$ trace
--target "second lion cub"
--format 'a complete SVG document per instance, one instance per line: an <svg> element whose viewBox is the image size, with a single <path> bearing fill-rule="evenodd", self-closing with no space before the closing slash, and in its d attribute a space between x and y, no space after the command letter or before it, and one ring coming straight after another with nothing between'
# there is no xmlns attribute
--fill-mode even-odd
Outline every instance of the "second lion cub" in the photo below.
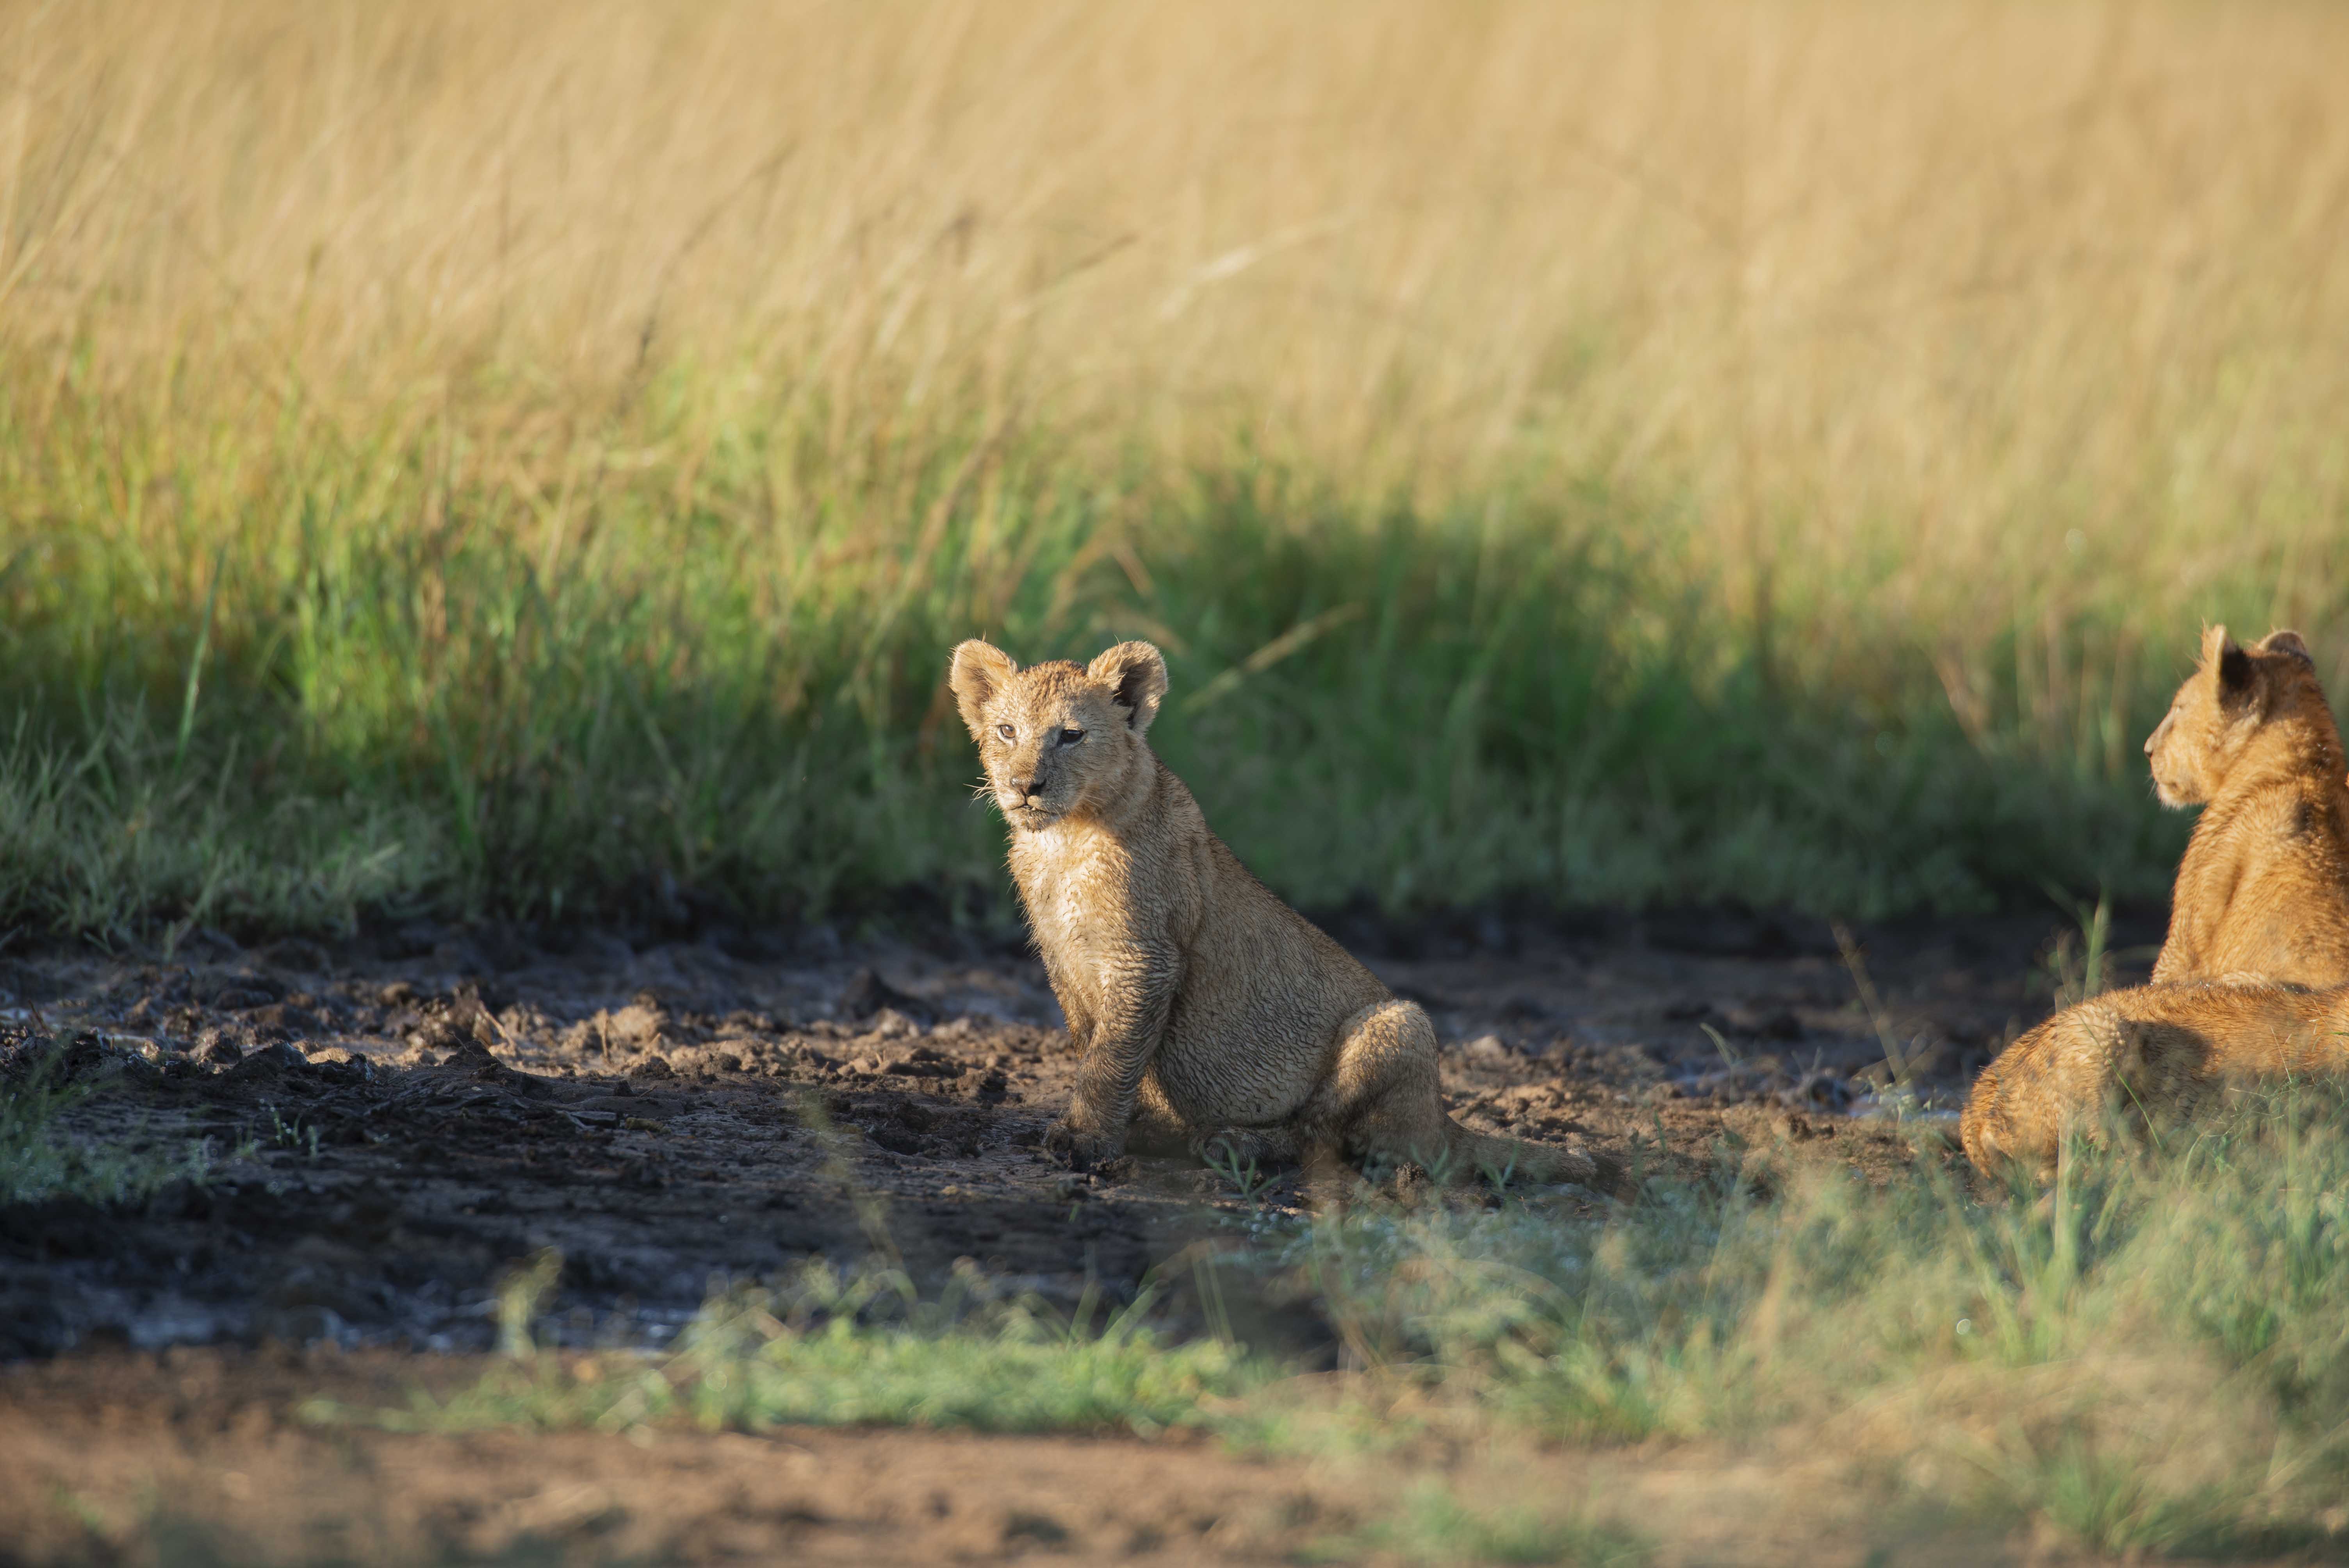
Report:
<svg viewBox="0 0 2349 1568"><path fill-rule="evenodd" d="M2176 877L2169 931L2151 976L2156 984L2251 974L2316 986L2349 983L2349 799L2343 746L2305 645L2296 633L2279 630L2248 649L2235 645L2222 625L2205 631L2199 667L2178 689L2170 710L2146 744L2157 792L2165 806L2205 805Z"/></svg>
<svg viewBox="0 0 2349 1568"><path fill-rule="evenodd" d="M1421 1007L1400 1000L1342 948L1265 889L1209 830L1189 790L1154 755L1144 738L1168 686L1163 657L1147 643L1121 643L1082 666L1061 660L1022 669L1000 649L974 639L954 650L949 686L984 758L992 795L1010 828L1009 864L1081 1063L1071 1108L1048 1135L1048 1147L1080 1169L1118 1157L1137 1118L1185 1133L1201 1155L1286 1164L1320 1150L1357 1161L1370 1155L1436 1165L1456 1177L1506 1168L1529 1180L1615 1185L1620 1172L1587 1154L1475 1134L1454 1122L1440 1103L1435 1033Z"/></svg>

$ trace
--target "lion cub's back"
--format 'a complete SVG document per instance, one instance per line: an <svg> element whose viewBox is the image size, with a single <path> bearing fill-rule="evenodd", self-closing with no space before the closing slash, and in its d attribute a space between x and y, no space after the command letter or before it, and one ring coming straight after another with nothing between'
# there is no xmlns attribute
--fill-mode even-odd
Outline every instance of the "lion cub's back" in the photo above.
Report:
<svg viewBox="0 0 2349 1568"><path fill-rule="evenodd" d="M2222 903L2223 910L2200 916L2212 933L2201 965L2203 975L2253 973L2305 985L2326 986L2349 983L2349 787L2331 777L2301 780L2220 823L2216 843L2189 849L2209 868L2199 877L2182 867L2174 895L2186 901Z"/></svg>
<svg viewBox="0 0 2349 1568"><path fill-rule="evenodd" d="M1318 1037L1357 1011L1391 998L1390 991L1345 949L1265 887L1211 830L1199 849L1206 895L1184 986L1185 1010L1289 1037L1302 1032Z"/></svg>

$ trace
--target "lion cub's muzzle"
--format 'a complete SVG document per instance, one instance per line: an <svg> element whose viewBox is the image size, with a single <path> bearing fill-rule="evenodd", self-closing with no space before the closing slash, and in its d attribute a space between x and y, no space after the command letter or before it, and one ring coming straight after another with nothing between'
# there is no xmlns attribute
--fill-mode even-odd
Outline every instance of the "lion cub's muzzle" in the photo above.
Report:
<svg viewBox="0 0 2349 1568"><path fill-rule="evenodd" d="M2189 775L2182 775L2174 769L2165 769L2163 758L2157 756L2148 770L2157 801L2166 808L2176 810L2203 803L2209 798L2208 792L2197 788L2198 781Z"/></svg>
<svg viewBox="0 0 2349 1568"><path fill-rule="evenodd" d="M1062 813L1048 800L1049 781L1037 775L1004 779L996 785L995 794L999 808L1009 821L1019 826L1032 828L1047 825Z"/></svg>

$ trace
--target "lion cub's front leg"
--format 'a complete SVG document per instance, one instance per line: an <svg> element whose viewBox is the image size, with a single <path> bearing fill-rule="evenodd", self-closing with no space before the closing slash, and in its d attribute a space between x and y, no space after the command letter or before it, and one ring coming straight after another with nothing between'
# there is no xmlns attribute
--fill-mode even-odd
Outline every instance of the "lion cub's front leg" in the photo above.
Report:
<svg viewBox="0 0 2349 1568"><path fill-rule="evenodd" d="M1069 1112L1047 1130L1046 1149L1080 1171L1117 1158L1123 1152L1143 1079L1158 1050L1171 1010L1179 975L1178 960L1170 950L1133 946L1106 954L1091 975L1094 1007L1073 1006L1064 998L1062 1010L1073 1018L1090 1014L1091 1027Z"/></svg>

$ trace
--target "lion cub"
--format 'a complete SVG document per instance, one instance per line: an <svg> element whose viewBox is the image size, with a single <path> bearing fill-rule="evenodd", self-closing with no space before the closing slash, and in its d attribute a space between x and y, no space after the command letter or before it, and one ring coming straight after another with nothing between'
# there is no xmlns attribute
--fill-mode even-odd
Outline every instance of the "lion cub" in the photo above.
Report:
<svg viewBox="0 0 2349 1568"><path fill-rule="evenodd" d="M2074 1128L2097 1138L2113 1119L2136 1126L2188 1119L2230 1085L2349 1070L2349 988L2311 989L2281 982L2244 979L2150 985L2115 992L2066 1008L2011 1044L1977 1080L1960 1121L1963 1148L1975 1167L1992 1175L2017 1165L2044 1181L2052 1177L2064 1139Z"/></svg>
<svg viewBox="0 0 2349 1568"><path fill-rule="evenodd" d="M974 639L954 650L949 685L984 759L994 799L1010 827L1009 864L1081 1061L1073 1102L1048 1135L1048 1148L1081 1170L1118 1157L1137 1118L1185 1133L1202 1158L1288 1163L1325 1150L1354 1161L1374 1155L1433 1165L1456 1178L1506 1167L1530 1180L1613 1183L1620 1173L1589 1155L1476 1135L1449 1119L1439 1099L1436 1037L1423 1010L1395 996L1342 948L1266 890L1210 830L1187 788L1156 758L1144 738L1168 686L1163 656L1147 643L1121 643L1082 666L1061 660L1022 670L1000 649Z"/></svg>
<svg viewBox="0 0 2349 1568"><path fill-rule="evenodd" d="M2220 625L2204 633L2199 667L2180 687L2168 713L2146 743L2158 798L2171 808L2206 803L2177 875L2169 930L2151 977L2157 984L2251 974L2317 986L2349 983L2349 796L2342 743L2304 642L2295 633L2279 630L2249 649L2238 646Z"/></svg>

